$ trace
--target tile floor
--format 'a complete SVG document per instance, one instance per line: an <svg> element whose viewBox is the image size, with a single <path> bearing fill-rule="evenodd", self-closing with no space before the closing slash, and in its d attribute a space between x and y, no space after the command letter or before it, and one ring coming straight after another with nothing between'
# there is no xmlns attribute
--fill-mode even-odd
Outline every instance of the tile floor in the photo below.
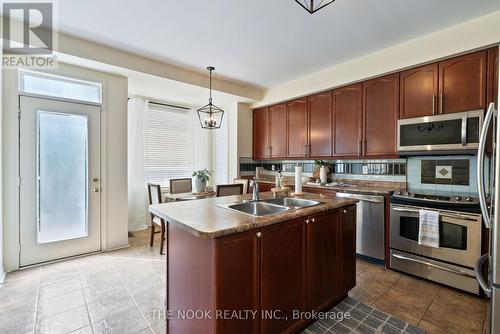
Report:
<svg viewBox="0 0 500 334"><path fill-rule="evenodd" d="M157 240L153 249L149 248L149 231L145 230L130 238L130 248L37 267L8 274L4 283L0 285L0 333L72 333L76 334L91 333L165 333L164 321L155 316L156 311L163 308L165 277L165 256L159 256ZM357 266L357 285L349 295L363 303L423 329L428 333L481 333L485 318L487 301L462 292L386 269L382 266L358 259ZM329 333L338 331L331 329Z"/></svg>
<svg viewBox="0 0 500 334"><path fill-rule="evenodd" d="M425 330L426 332L439 334L450 333L456 334L463 333L471 334L476 333L482 333L485 323L487 304L487 299L483 299L476 296L398 272L386 269L382 266L358 259L357 264L357 285L348 295L368 305L378 309Z"/></svg>

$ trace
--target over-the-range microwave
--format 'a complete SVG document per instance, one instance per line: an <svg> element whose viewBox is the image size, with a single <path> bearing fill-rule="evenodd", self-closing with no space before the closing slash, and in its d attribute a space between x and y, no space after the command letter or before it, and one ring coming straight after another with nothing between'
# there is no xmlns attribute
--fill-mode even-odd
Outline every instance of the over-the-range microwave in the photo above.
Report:
<svg viewBox="0 0 500 334"><path fill-rule="evenodd" d="M397 137L397 143L398 151L403 154L410 153L424 153L434 151L470 151L477 150L479 143L479 137L482 126L484 114L483 109L474 111L445 114L407 119L398 120Z"/></svg>

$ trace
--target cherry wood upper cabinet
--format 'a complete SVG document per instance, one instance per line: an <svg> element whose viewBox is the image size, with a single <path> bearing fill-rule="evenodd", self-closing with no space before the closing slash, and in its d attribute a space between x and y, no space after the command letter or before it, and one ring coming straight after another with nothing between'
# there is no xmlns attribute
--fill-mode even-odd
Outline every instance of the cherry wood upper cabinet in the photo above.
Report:
<svg viewBox="0 0 500 334"><path fill-rule="evenodd" d="M488 91L487 95L487 103L495 102L498 109L498 95L499 73L499 51L498 46L488 50L488 78L487 87Z"/></svg>
<svg viewBox="0 0 500 334"><path fill-rule="evenodd" d="M311 157L328 157L332 156L332 107L332 91L321 93L308 97L309 117L309 137L308 135L309 150L308 155Z"/></svg>
<svg viewBox="0 0 500 334"><path fill-rule="evenodd" d="M310 218L307 225L308 245L308 309L317 309L339 296L339 287L337 275L341 268L340 258L338 254L339 250L339 210L332 212L319 214Z"/></svg>
<svg viewBox="0 0 500 334"><path fill-rule="evenodd" d="M287 107L285 103L269 107L269 124L270 142L269 140L270 148L270 157L277 158L286 157L287 149Z"/></svg>
<svg viewBox="0 0 500 334"><path fill-rule="evenodd" d="M487 51L485 50L439 62L439 82L440 94L439 98L440 112L444 114L449 113L477 110L486 108L487 59Z"/></svg>
<svg viewBox="0 0 500 334"><path fill-rule="evenodd" d="M261 244L261 309L269 311L276 310L281 310L281 317L288 317L288 320L278 319L270 319L264 316L261 321L261 334L271 334L287 332L295 332L292 330L301 324L293 317L293 310L304 311L306 307L306 293L307 257L305 223L305 218L281 224L272 225L262 229Z"/></svg>
<svg viewBox="0 0 500 334"><path fill-rule="evenodd" d="M338 273L341 275L340 284L340 294L345 294L356 285L356 206L355 205L342 209L341 208L340 219L340 253L341 269Z"/></svg>
<svg viewBox="0 0 500 334"><path fill-rule="evenodd" d="M265 107L253 111L253 158L258 159L267 158L269 155L269 108Z"/></svg>
<svg viewBox="0 0 500 334"><path fill-rule="evenodd" d="M438 67L438 63L435 63L404 71L400 73L400 111L399 115L401 119L428 116L438 114L437 99L439 92Z"/></svg>
<svg viewBox="0 0 500 334"><path fill-rule="evenodd" d="M260 240L257 236L258 231L251 231L233 235L225 238L218 239L216 246L217 258L222 260L217 261L217 278L218 282L223 288L217 290L217 308L223 310L235 310L233 311L245 310L260 311ZM217 333L226 334L239 333L254 334L258 334L260 325L259 317L249 317L246 319L222 319L217 322Z"/></svg>
<svg viewBox="0 0 500 334"><path fill-rule="evenodd" d="M302 98L287 103L287 119L286 126L284 123L282 127L287 127L288 131L287 146L287 157L304 157L308 156L308 121L307 98Z"/></svg>
<svg viewBox="0 0 500 334"><path fill-rule="evenodd" d="M399 110L399 73L397 73L363 82L363 114L364 132L363 155L367 157L392 156L397 155L396 140L396 136L397 122Z"/></svg>
<svg viewBox="0 0 500 334"><path fill-rule="evenodd" d="M362 124L362 103L363 95L362 84L360 83L333 90L332 100L333 99L332 107L333 119L333 146L334 150L333 155L337 157L357 157L361 156Z"/></svg>

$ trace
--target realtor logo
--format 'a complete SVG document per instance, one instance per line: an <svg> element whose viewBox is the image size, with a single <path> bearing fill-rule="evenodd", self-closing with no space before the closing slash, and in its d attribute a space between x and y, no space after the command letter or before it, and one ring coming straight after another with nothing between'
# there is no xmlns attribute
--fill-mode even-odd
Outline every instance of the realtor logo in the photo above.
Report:
<svg viewBox="0 0 500 334"><path fill-rule="evenodd" d="M10 2L2 4L3 14L3 50L4 54L28 55L45 55L52 54L53 46L53 3L20 3Z"/></svg>

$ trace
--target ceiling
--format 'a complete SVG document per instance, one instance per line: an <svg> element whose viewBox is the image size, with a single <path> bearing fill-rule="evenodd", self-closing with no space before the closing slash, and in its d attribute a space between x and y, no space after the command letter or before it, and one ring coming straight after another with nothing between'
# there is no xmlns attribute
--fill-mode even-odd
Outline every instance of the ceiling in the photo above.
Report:
<svg viewBox="0 0 500 334"><path fill-rule="evenodd" d="M338 0L315 14L310 15L293 0L193 0L186 1L160 0L58 0L57 5L57 23L60 31L79 37L180 66L201 71L208 65L216 66L214 74L263 87L270 87L385 48L390 46L500 9L500 0L413 0Z"/></svg>

